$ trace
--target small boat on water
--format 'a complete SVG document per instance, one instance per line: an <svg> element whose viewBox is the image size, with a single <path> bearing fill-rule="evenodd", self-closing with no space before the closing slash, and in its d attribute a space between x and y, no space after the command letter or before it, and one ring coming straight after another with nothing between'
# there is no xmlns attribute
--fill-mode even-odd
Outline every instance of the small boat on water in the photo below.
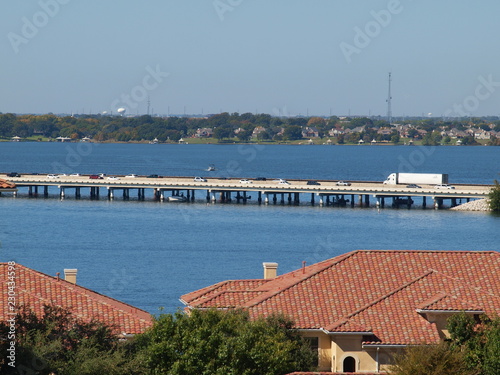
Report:
<svg viewBox="0 0 500 375"><path fill-rule="evenodd" d="M207 171L215 171L216 169L214 165L212 164L211 163L207 169Z"/></svg>
<svg viewBox="0 0 500 375"><path fill-rule="evenodd" d="M167 197L167 201L170 202L187 202L187 198L185 196L181 195L182 196L171 196Z"/></svg>

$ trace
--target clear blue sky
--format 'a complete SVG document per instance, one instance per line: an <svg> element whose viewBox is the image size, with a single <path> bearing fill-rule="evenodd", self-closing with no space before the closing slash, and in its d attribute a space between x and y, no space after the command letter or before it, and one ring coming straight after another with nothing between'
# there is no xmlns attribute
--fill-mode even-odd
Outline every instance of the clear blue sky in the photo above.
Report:
<svg viewBox="0 0 500 375"><path fill-rule="evenodd" d="M70 113L114 111L122 105L133 113L147 113L147 94L155 113L183 113L254 112L275 114L344 115L385 115L387 110L388 71L392 72L393 116L431 114L436 117L448 113L458 116L460 111L473 115L500 115L500 41L498 37L500 4L498 0L313 0L60 0L23 1L3 1L0 17L0 113ZM126 103L121 95L130 97Z"/></svg>

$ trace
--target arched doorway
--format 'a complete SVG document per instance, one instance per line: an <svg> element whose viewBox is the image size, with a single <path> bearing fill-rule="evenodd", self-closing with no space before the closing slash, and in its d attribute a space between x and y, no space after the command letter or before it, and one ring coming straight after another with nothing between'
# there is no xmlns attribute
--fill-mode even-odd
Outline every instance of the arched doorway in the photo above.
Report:
<svg viewBox="0 0 500 375"><path fill-rule="evenodd" d="M343 362L343 372L354 372L356 371L356 367L355 360L353 357L349 356L345 358Z"/></svg>

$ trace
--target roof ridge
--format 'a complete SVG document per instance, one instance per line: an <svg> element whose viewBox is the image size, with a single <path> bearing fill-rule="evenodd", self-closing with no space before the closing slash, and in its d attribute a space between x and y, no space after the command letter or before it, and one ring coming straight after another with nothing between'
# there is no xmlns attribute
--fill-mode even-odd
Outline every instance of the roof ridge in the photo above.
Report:
<svg viewBox="0 0 500 375"><path fill-rule="evenodd" d="M23 265L16 262L16 267L22 267L27 273L35 274L39 277L45 278L48 281L71 291L71 289L77 289L74 291L96 302L106 305L111 306L113 305L107 301L103 301L102 299L96 298L96 295L110 301L114 302L113 307L122 312L131 315L134 310L139 313L143 313L152 316L148 312L125 302L116 299L85 287L77 284L74 284L57 276L52 276L42 272ZM36 295L38 299L52 303L52 300ZM24 292L31 295L34 295L26 291ZM124 306L130 308L125 310ZM141 317L140 320L147 320Z"/></svg>
<svg viewBox="0 0 500 375"><path fill-rule="evenodd" d="M307 276L300 277L292 283L276 291L269 290L263 293L265 295L254 297L255 303L251 300L247 301L244 306L248 308L255 306L295 286L300 283L313 277L329 268L330 268L339 264L345 260L357 254L361 250L354 250L354 251L331 258L318 263L313 264L306 267L312 267L324 262L326 264L322 266L317 271L309 274L306 273ZM302 269L298 269L279 276L281 278L286 275L295 277L294 273L298 272ZM330 263L333 259L336 259L339 258L336 262ZM279 280L276 278L270 281Z"/></svg>
<svg viewBox="0 0 500 375"><path fill-rule="evenodd" d="M456 277L453 277L442 272L437 270L434 270L436 273L445 278L450 279L462 285L466 288L470 290L472 290L480 294L485 295L486 295L500 299L500 295L497 295L490 292L484 292L483 288L476 286L471 285L464 280L460 278Z"/></svg>
<svg viewBox="0 0 500 375"><path fill-rule="evenodd" d="M338 325L344 324L348 322L350 318L351 318L378 303L397 293L415 283L421 280L435 272L435 270L428 270L423 274L415 278L395 289L378 298L344 317L344 319L340 319L325 329L330 331L336 327L335 323L342 321L344 322Z"/></svg>

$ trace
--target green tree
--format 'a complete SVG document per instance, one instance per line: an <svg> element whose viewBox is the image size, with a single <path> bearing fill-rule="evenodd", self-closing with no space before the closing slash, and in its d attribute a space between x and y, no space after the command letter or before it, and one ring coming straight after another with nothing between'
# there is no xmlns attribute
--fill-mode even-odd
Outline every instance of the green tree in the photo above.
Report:
<svg viewBox="0 0 500 375"><path fill-rule="evenodd" d="M248 313L238 310L234 311L207 310L205 311L193 310L189 316L179 312L173 315L163 313L154 324L140 339L149 367L153 374L165 374L174 375L197 374L225 375L229 374L262 375L279 375L294 371L311 370L314 362L314 355L303 339L294 331L292 322L281 316L273 316L250 321Z"/></svg>
<svg viewBox="0 0 500 375"><path fill-rule="evenodd" d="M47 375L52 374L77 375L109 374L114 375L145 374L144 370L145 366L139 356L125 343L121 343L113 328L98 321L85 322L73 316L69 311L62 308L46 304L42 316L37 316L33 311L26 307L22 308L16 316L16 368L14 372L8 372L13 369L5 362L5 355L2 358L0 374L18 373ZM6 322L0 322L0 337L6 337L10 327ZM6 353L8 343L2 339L0 346L1 353Z"/></svg>
<svg viewBox="0 0 500 375"><path fill-rule="evenodd" d="M488 200L489 204L491 210L495 212L500 212L500 186L499 182L496 180L494 181L495 185L490 192L488 196Z"/></svg>
<svg viewBox="0 0 500 375"><path fill-rule="evenodd" d="M464 354L459 349L453 348L446 342L441 342L440 344L434 345L423 345L408 347L404 353L395 357L395 362L388 373L391 375L473 375L467 364Z"/></svg>
<svg viewBox="0 0 500 375"><path fill-rule="evenodd" d="M283 134L283 138L286 140L297 140L302 139L302 129L300 126L296 125L289 125L291 126L286 126Z"/></svg>

